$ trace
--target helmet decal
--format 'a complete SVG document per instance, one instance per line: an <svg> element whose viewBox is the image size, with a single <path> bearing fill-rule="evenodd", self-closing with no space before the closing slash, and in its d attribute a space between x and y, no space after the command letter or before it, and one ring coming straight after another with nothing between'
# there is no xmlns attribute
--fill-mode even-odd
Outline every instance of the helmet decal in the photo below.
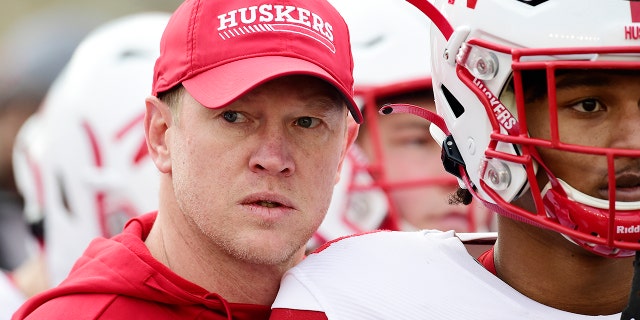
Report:
<svg viewBox="0 0 640 320"><path fill-rule="evenodd" d="M120 232L129 218L157 209L159 173L148 153L143 124L145 110L144 101L150 93L153 67L159 54L158 44L170 14L160 13L143 13L114 20L94 30L79 45L72 58L50 88L41 109L28 120L38 125L21 127L22 142L18 144L24 152L16 151L17 156L29 156L37 171L17 175L21 191L26 200L26 206L43 209L45 236L44 242L51 284L55 285L67 275L73 262L79 257L90 240L99 236L110 237ZM26 171L20 168L21 161L14 161L16 173ZM38 201L37 190L41 190L42 199Z"/></svg>

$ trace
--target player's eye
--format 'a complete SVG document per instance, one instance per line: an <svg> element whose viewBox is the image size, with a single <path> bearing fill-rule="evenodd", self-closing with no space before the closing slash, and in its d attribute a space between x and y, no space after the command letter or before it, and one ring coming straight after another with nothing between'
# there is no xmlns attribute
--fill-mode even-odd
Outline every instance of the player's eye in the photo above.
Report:
<svg viewBox="0 0 640 320"><path fill-rule="evenodd" d="M591 113L600 111L604 110L604 107L598 100L594 99L585 99L571 106L571 108L579 112Z"/></svg>

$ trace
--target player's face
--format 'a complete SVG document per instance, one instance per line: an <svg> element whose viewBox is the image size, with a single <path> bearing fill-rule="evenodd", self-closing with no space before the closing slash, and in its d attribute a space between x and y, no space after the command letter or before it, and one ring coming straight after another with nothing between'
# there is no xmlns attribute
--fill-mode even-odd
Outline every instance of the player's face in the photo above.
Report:
<svg viewBox="0 0 640 320"><path fill-rule="evenodd" d="M636 150L640 148L640 75L636 72L590 71L568 71L557 76L557 103L558 133L561 142L582 146ZM607 160L605 156L563 151L540 147L538 149L543 160L555 175L580 191L597 198L608 199ZM619 157L615 161L616 189L616 201L640 201L640 159ZM548 99L544 98L529 102L526 108L529 133L534 137L549 139L552 134Z"/></svg>
<svg viewBox="0 0 640 320"><path fill-rule="evenodd" d="M333 187L337 180L339 167L347 146L347 111L336 90L316 78L298 76L277 79L260 86L238 100L221 109L207 109L187 94L182 105L179 122L173 133L168 133L172 142L172 177L178 203L181 210L193 223L195 232L202 232L216 246L235 258L258 264L284 264L297 253L302 252L305 244L320 224L328 208Z"/></svg>
<svg viewBox="0 0 640 320"><path fill-rule="evenodd" d="M443 230L448 230L452 229L461 232L472 231L473 226L469 215L472 210L477 212L475 219L483 220L487 210L461 205L449 205L448 200L450 195L456 191L458 184L455 178L444 170L440 157L441 147L431 136L429 132L430 121L408 114L393 114L391 115L379 115L377 120L380 132L380 144L384 159L384 177L376 177L382 178L391 185L390 192L392 204L397 210L404 222L410 224L403 227L416 228L431 228ZM373 148L374 142L368 129L360 131L363 148L371 160L376 158ZM401 102L413 104L435 111L434 99L426 96L402 100Z"/></svg>

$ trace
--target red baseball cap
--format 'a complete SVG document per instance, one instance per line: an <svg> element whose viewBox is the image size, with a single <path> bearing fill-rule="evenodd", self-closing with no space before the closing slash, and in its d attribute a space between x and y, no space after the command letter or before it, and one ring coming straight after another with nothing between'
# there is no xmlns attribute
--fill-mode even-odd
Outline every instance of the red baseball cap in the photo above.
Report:
<svg viewBox="0 0 640 320"><path fill-rule="evenodd" d="M362 122L362 114L353 99L353 62L347 25L336 9L325 0L185 0L171 17L161 39L160 55L155 64L152 95L157 95L181 83L196 100L208 108L222 108L259 85L272 79L287 75L302 74L318 77L333 85L343 96L352 115L358 124Z"/></svg>

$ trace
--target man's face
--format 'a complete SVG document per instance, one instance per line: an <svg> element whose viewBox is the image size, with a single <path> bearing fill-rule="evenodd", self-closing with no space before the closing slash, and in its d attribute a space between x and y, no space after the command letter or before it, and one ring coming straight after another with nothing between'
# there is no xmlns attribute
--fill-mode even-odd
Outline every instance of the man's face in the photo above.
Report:
<svg viewBox="0 0 640 320"><path fill-rule="evenodd" d="M278 264L286 261L299 252L320 224L328 208L333 187L337 180L339 168L347 146L347 110L335 89L319 79L301 76L292 76L274 80L260 86L238 100L221 109L209 109L202 106L187 93L179 110L179 122L167 132L171 153L173 185L180 210L192 224L194 232L204 234L205 238L235 258L258 264Z"/></svg>
<svg viewBox="0 0 640 320"><path fill-rule="evenodd" d="M380 135L380 142L375 141L370 130L371 124L360 130L358 142L370 159L377 159L374 149L374 144L379 143L383 157L383 176L377 174L376 179L390 185L392 205L397 209L404 223L404 228L433 228L443 230L455 230L459 232L473 231L471 212L476 210L477 216L473 219L485 221L487 213L486 209L472 206L452 205L448 203L450 195L456 191L458 184L454 176L445 171L440 157L441 147L431 136L429 132L430 121L410 114L393 114L391 115L378 115L377 119ZM435 112L434 100L429 94L394 101L417 105Z"/></svg>
<svg viewBox="0 0 640 320"><path fill-rule="evenodd" d="M631 72L593 71L570 71L559 73L556 80L557 120L557 132L560 142L580 146L636 150L640 149L640 75ZM583 193L601 199L609 199L609 194L607 158L601 155L554 150L553 148L539 147L538 150L544 162L555 175ZM615 157L616 201L640 201L640 159L627 157ZM553 136L555 126L549 115L549 100L544 98L528 102L526 110L528 129L532 137L548 140Z"/></svg>

